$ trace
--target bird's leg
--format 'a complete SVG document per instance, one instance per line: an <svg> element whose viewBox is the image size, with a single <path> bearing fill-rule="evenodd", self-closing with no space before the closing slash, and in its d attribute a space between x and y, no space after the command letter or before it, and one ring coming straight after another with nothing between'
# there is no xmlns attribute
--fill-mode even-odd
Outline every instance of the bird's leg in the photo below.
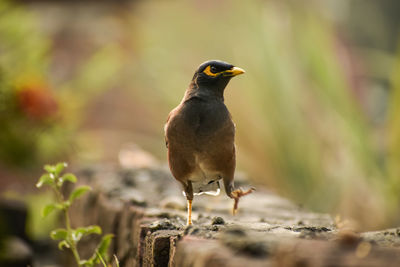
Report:
<svg viewBox="0 0 400 267"><path fill-rule="evenodd" d="M188 198L187 203L187 225L191 225L192 223L192 217L191 219L192 213L192 200L189 200Z"/></svg>
<svg viewBox="0 0 400 267"><path fill-rule="evenodd" d="M192 209L193 193L192 182L188 180L186 184L184 184L184 189L187 200L187 225L191 225L192 223Z"/></svg>
<svg viewBox="0 0 400 267"><path fill-rule="evenodd" d="M233 213L233 215L236 215L238 207L239 199L242 197L251 193L256 189L254 188L250 188L249 190L245 191L239 188L231 192L231 195L234 200Z"/></svg>

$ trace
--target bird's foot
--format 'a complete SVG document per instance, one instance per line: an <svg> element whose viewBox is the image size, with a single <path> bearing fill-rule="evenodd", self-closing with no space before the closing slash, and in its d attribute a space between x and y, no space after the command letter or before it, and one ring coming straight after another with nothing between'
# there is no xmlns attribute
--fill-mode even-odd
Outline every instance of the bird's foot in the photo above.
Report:
<svg viewBox="0 0 400 267"><path fill-rule="evenodd" d="M240 188L231 192L231 195L234 200L233 213L233 215L236 215L238 208L239 199L242 197L251 193L256 190L254 189L256 188L251 188L246 191L244 191Z"/></svg>

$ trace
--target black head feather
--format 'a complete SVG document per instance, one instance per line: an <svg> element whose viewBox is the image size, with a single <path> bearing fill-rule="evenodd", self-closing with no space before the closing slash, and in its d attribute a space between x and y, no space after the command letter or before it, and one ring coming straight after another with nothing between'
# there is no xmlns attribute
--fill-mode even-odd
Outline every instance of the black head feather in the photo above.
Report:
<svg viewBox="0 0 400 267"><path fill-rule="evenodd" d="M223 93L226 86L232 77L244 73L242 69L238 68L231 64L221 61L215 60L211 60L205 62L201 64L195 73L193 77L191 85L191 89L196 91L200 91L199 93L205 95L207 94L211 96L223 97Z"/></svg>

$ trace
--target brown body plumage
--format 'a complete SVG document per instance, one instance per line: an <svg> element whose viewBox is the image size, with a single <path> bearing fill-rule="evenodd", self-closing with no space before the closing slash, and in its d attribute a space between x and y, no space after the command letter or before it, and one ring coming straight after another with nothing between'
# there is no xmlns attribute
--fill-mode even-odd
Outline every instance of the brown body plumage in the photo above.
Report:
<svg viewBox="0 0 400 267"><path fill-rule="evenodd" d="M165 127L165 137L168 150L168 163L173 176L181 183L188 201L188 224L191 224L191 206L194 193L200 193L207 189L207 185L219 185L218 181L222 178L227 196L235 199L235 207L239 198L252 191L244 192L234 189L234 173L236 164L235 147L234 141L235 137L235 127L230 114L224 102L223 93L226 86L231 78L244 72L243 70L227 63L219 61L209 61L202 64L196 72L180 104L170 112ZM193 191L193 184L199 185L196 192Z"/></svg>

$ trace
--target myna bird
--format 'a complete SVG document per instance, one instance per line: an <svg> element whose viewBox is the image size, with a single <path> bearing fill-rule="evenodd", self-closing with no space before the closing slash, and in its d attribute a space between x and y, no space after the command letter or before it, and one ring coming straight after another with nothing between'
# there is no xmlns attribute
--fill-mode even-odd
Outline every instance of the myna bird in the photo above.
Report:
<svg viewBox="0 0 400 267"><path fill-rule="evenodd" d="M181 183L188 203L188 214L187 225L191 224L191 213L193 196L204 193L215 195L219 194L219 180L223 179L226 194L235 200L234 204L233 213L236 213L239 198L252 192L253 188L245 192L240 189L234 189L234 176L236 161L234 138L235 138L235 125L224 102L224 90L231 78L244 73L243 69L221 61L212 60L201 64L195 73L189 86L180 104L170 112L165 127L165 139L168 150L168 161L170 169L175 179Z"/></svg>

